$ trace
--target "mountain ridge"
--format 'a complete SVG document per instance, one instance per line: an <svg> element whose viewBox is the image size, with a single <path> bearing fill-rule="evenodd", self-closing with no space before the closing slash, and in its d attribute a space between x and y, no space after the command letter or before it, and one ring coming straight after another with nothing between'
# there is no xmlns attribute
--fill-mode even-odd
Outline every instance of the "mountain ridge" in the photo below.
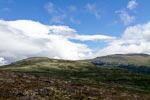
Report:
<svg viewBox="0 0 150 100"><path fill-rule="evenodd" d="M133 64L134 65L139 64L139 66L142 66L142 64L146 65L147 66L146 64L148 63L149 65L150 61L150 55L146 54L140 54L135 53L131 54L116 54L104 56L93 58L95 59L89 59L84 61L91 62L97 61L102 62L106 62L107 64L107 62L111 63L126 64L124 63L129 64ZM141 62L141 65L140 64Z"/></svg>

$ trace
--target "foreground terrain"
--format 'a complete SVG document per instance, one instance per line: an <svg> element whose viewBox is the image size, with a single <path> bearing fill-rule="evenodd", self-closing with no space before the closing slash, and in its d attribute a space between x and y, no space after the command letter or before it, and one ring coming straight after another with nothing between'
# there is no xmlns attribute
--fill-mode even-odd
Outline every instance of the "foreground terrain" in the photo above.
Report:
<svg viewBox="0 0 150 100"><path fill-rule="evenodd" d="M110 66L100 66L94 65L88 62L75 61L61 60L52 59L40 57L33 57L35 58L30 58L15 62L11 64L0 67L0 98L5 100L7 98L23 100L33 100L37 99L41 100L42 98L53 100L109 100L150 100L150 74L146 74L122 68Z"/></svg>
<svg viewBox="0 0 150 100"><path fill-rule="evenodd" d="M0 100L45 100L150 100L150 95L146 94L134 93L135 92L121 91L120 90L113 88L106 88L102 86L97 86L99 87L86 85L80 84L76 84L69 81L65 81L57 79L54 79L49 77L45 77L37 75L33 75L21 74L14 72L4 71L0 71Z"/></svg>

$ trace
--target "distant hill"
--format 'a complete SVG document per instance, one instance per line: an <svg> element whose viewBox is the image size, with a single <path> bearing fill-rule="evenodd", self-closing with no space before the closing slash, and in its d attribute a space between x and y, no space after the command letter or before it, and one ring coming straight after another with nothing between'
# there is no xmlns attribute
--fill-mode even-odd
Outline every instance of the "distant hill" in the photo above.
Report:
<svg viewBox="0 0 150 100"><path fill-rule="evenodd" d="M150 73L150 55L146 54L114 54L116 55L111 55L100 57L99 57L92 59L91 59L85 61L90 62L96 65L107 66L116 66L118 67L130 69L143 72Z"/></svg>
<svg viewBox="0 0 150 100"><path fill-rule="evenodd" d="M93 65L87 62L81 62L68 60L64 60L52 59L44 57L32 57L30 58L25 59L15 62L11 63L11 64L0 67L3 69L6 69L16 71L14 70L19 71L17 70L22 71L20 70L25 71L40 71L44 69L64 69L68 67L72 67L77 68L82 66L84 68L86 66L88 66Z"/></svg>

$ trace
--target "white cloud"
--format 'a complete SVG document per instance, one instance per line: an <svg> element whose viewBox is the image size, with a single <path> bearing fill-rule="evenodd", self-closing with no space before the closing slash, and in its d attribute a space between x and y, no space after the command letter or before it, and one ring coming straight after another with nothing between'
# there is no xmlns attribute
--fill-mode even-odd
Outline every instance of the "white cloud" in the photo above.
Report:
<svg viewBox="0 0 150 100"><path fill-rule="evenodd" d="M71 6L61 8L60 6L55 5L51 2L50 2L48 3L43 7L48 11L49 15L50 13L51 18L50 19L50 23L59 24L64 24L64 20L68 18L70 22L76 24L80 24L80 21L76 19L75 20L72 14L77 11L77 10L76 6L70 5Z"/></svg>
<svg viewBox="0 0 150 100"><path fill-rule="evenodd" d="M9 62L22 59L23 58L34 56L40 56L53 58L66 59L76 60L77 59L85 59L97 56L101 56L111 54L115 54L136 53L145 53L150 54L150 23L136 25L134 26L127 27L123 34L121 38L117 39L114 37L102 35L81 35L77 34L75 30L67 26L54 26L56 25L51 26L42 24L39 22L32 21L30 20L26 20L8 21L0 20L0 64L5 64L7 60ZM93 54L93 50L88 47L88 45L74 42L70 41L73 39L76 40L85 41L102 40L108 42L108 46L105 47L95 54Z"/></svg>
<svg viewBox="0 0 150 100"><path fill-rule="evenodd" d="M60 15L52 16L51 21L50 19L51 23L56 23L63 24L64 22L63 21L66 16L65 13L64 15Z"/></svg>
<svg viewBox="0 0 150 100"><path fill-rule="evenodd" d="M129 2L127 6L127 8L131 10L135 8L138 4L136 1L137 0L133 0L129 1Z"/></svg>
<svg viewBox="0 0 150 100"><path fill-rule="evenodd" d="M54 7L53 3L49 2L49 3L45 5L45 7L48 11L51 15L52 14L57 13L57 12Z"/></svg>
<svg viewBox="0 0 150 100"><path fill-rule="evenodd" d="M92 14L98 19L100 19L100 14L98 10L97 11L96 6L97 5L88 3L87 5L86 3L86 7L88 11Z"/></svg>
<svg viewBox="0 0 150 100"><path fill-rule="evenodd" d="M25 58L35 56L40 56L53 58L66 59L74 60L79 59L83 59L93 57L93 55L92 51L86 44L76 43L71 41L70 39L83 40L83 41L90 40L98 40L96 39L103 40L111 40L112 38L107 36L99 35L81 35L77 34L75 30L67 26L54 26L56 25L51 26L42 24L40 22L36 22L31 20L24 20L8 21L0 20L0 57L4 58L9 62L22 59Z"/></svg>
<svg viewBox="0 0 150 100"><path fill-rule="evenodd" d="M94 40L110 40L108 41L112 40L111 41L115 39L115 37L108 36L102 35L76 35L73 37L71 38L74 39L83 41L87 41L91 40L89 41Z"/></svg>
<svg viewBox="0 0 150 100"><path fill-rule="evenodd" d="M69 26L58 26L52 25L54 26L49 26L49 30L51 34L64 35L71 35L77 32L76 31L76 30L73 29L68 27Z"/></svg>
<svg viewBox="0 0 150 100"><path fill-rule="evenodd" d="M125 25L127 25L135 21L136 17L135 19L135 16L131 16L128 14L129 13L123 10L119 10L121 11L116 11L116 13L119 13L121 19Z"/></svg>
<svg viewBox="0 0 150 100"><path fill-rule="evenodd" d="M66 16L65 12L61 9L57 7L55 7L55 6L52 2L48 2L50 3L47 3L44 7L48 12L51 16L51 21L50 19L51 23L56 23L61 24L65 23L63 21L66 17Z"/></svg>
<svg viewBox="0 0 150 100"><path fill-rule="evenodd" d="M66 38L64 38L65 34L71 34L76 31L66 26L48 26L41 24L42 23L27 20L9 21L2 21L1 19L0 24L0 56L5 58L8 59L15 59L13 60L21 59L25 57L36 56L45 56L53 58L57 56L58 57L62 59L81 59L88 56L91 52L91 48L90 50L85 44L74 43L70 41Z"/></svg>
<svg viewBox="0 0 150 100"><path fill-rule="evenodd" d="M32 21L30 20L26 20L8 21L0 20L0 63L1 65L6 63L6 61L10 62L13 61L18 60L29 57L36 56L51 57L49 58L68 59L73 60L80 59L84 59L91 58L97 56L101 56L110 54L114 54L137 53L145 53L150 54L150 23L136 25L134 26L127 27L122 36L119 40L114 37L102 35L81 35L77 34L75 30L67 26L54 26L56 25L51 26L42 24L39 22ZM70 41L73 39L76 40L85 41L102 40L108 42L108 46L105 47L95 54L93 54L93 50L88 47L88 45L74 42Z"/></svg>
<svg viewBox="0 0 150 100"><path fill-rule="evenodd" d="M5 59L1 57L0 58L0 66L3 65L4 65L8 62L6 61L5 60Z"/></svg>
<svg viewBox="0 0 150 100"><path fill-rule="evenodd" d="M121 38L113 41L114 42L110 42L108 46L103 49L99 51L98 55L102 56L105 55L114 54L118 54L135 53L143 53L150 54L150 23L145 23L147 24L141 24L133 26L128 27L125 31Z"/></svg>
<svg viewBox="0 0 150 100"><path fill-rule="evenodd" d="M122 37L124 40L127 40L134 43L134 42L137 43L146 42L150 42L150 23L145 23L147 24L140 24L135 26L131 26L126 29Z"/></svg>

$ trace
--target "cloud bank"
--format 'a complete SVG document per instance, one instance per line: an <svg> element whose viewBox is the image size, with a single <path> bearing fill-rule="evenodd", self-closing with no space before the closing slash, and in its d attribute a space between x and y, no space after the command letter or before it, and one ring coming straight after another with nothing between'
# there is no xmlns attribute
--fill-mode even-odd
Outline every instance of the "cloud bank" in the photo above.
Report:
<svg viewBox="0 0 150 100"><path fill-rule="evenodd" d="M52 58L63 59L75 60L92 58L98 56L102 56L112 54L116 54L137 53L145 53L150 54L150 22L145 24L141 24L127 27L123 34L122 34L121 38L111 37L113 36L97 35L83 35L77 34L76 30L73 29L67 26L57 26L55 25L51 26L42 24L39 22L34 21L30 20L24 20L8 21L0 20L0 65L1 65L25 58L30 57L37 57L39 56ZM108 45L103 48L104 49L99 49L95 54L95 51L87 46L89 45L83 42L85 41L96 41L94 40L103 41ZM78 40L78 42L73 42L72 40ZM100 42L99 45L101 45Z"/></svg>
<svg viewBox="0 0 150 100"><path fill-rule="evenodd" d="M109 45L103 49L99 51L97 55L101 56L105 55L114 54L118 54L135 53L143 53L150 54L150 21L149 23L136 25L134 26L127 27L127 28L120 39L117 39L109 43Z"/></svg>
<svg viewBox="0 0 150 100"><path fill-rule="evenodd" d="M73 39L78 40L86 41L89 40L109 40L115 38L113 37L106 36L100 35L83 35L81 36L75 32L77 31L67 26L54 26L56 25L51 26L45 25L35 21L29 20L24 20L8 21L0 20L0 57L5 58L9 62L18 60L29 57L36 56L41 56L53 58L68 59L73 60L89 58L93 57L92 49L89 48L88 45L80 43L72 42ZM4 59L0 60L3 61L3 60Z"/></svg>

